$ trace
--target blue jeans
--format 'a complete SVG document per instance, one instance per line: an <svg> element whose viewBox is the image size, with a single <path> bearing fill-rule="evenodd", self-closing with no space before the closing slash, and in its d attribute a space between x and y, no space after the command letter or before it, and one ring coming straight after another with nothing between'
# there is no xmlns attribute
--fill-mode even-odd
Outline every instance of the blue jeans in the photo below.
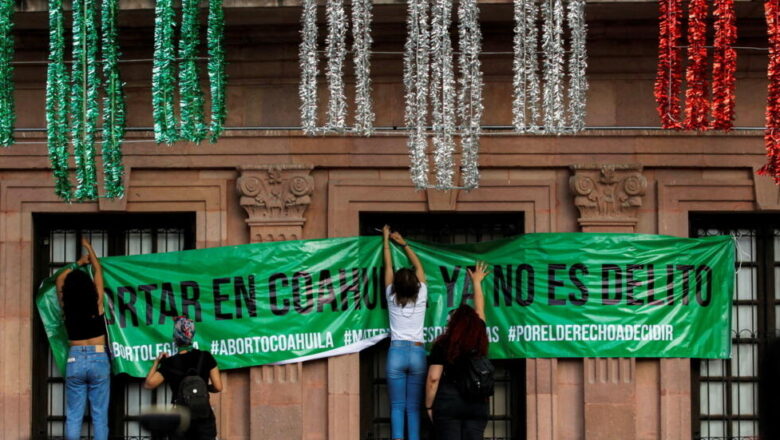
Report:
<svg viewBox="0 0 780 440"><path fill-rule="evenodd" d="M386 367L389 397L391 405L391 431L393 439L404 439L405 415L408 423L408 440L420 440L420 417L421 411L420 404L423 397L423 392L426 374L426 353L424 347L409 341L397 341L392 341L389 349Z"/></svg>
<svg viewBox="0 0 780 440"><path fill-rule="evenodd" d="M110 385L110 362L107 352L97 352L95 346L71 346L69 350L65 381L66 389L66 413L65 436L66 440L77 440L81 437L82 422L87 400L89 400L94 436L94 440L106 440L108 436L108 409Z"/></svg>

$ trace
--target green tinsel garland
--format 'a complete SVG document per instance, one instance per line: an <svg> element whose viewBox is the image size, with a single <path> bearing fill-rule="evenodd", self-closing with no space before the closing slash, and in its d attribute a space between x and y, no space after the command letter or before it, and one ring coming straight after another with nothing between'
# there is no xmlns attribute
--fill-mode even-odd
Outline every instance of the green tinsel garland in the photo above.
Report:
<svg viewBox="0 0 780 440"><path fill-rule="evenodd" d="M174 60L175 56L173 35L174 29L174 12L172 0L157 0L155 11L155 35L152 83L152 98L155 142L160 143L172 144L178 140L178 131L176 125L176 119L174 111L174 87L175 83L174 68Z"/></svg>
<svg viewBox="0 0 780 440"><path fill-rule="evenodd" d="M61 0L49 0L50 50L47 72L46 103L47 134L49 155L55 182L55 192L57 196L65 200L70 200L72 195L72 189L68 173L68 89L69 85L68 76L64 60L64 20Z"/></svg>
<svg viewBox="0 0 780 440"><path fill-rule="evenodd" d="M103 73L105 80L105 95L103 103L103 128L102 135L103 139L102 152L104 172L104 186L106 196L110 198L120 198L124 196L122 155L121 146L124 139L125 127L125 104L118 63L120 55L117 42L117 16L118 0L103 0L101 17L102 37Z"/></svg>
<svg viewBox="0 0 780 440"><path fill-rule="evenodd" d="M73 0L73 56L71 98L72 128L72 139L76 169L77 186L74 197L81 200L97 198L97 176L95 164L95 137L99 112L98 98L100 82L97 57L98 37L95 24L95 9L94 0Z"/></svg>
<svg viewBox="0 0 780 440"><path fill-rule="evenodd" d="M209 0L207 39L208 53L209 57L208 64L208 73L210 82L211 108L210 142L215 143L221 134L226 117L226 93L225 54L223 45L224 35L224 13L222 0Z"/></svg>
<svg viewBox="0 0 780 440"><path fill-rule="evenodd" d="M13 71L12 62L14 51L14 41L12 33L13 27L14 0L2 0L0 7L0 146L8 146L14 143L14 138L13 133L15 121Z"/></svg>
<svg viewBox="0 0 780 440"><path fill-rule="evenodd" d="M203 109L204 105L204 97L200 86L197 61L199 39L198 0L182 0L182 12L181 35L179 46L179 57L181 61L179 73L181 129L180 134L181 139L196 143L200 143L207 135L208 129L204 121Z"/></svg>

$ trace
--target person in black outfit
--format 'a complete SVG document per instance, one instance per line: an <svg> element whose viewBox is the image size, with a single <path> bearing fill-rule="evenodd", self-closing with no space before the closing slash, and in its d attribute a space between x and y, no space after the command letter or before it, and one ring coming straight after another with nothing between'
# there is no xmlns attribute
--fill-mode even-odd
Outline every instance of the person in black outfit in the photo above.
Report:
<svg viewBox="0 0 780 440"><path fill-rule="evenodd" d="M487 354L488 343L484 310L484 299L481 282L487 274L487 264L478 261L475 269L468 272L474 286L474 309L464 303L451 314L446 330L435 342L430 354L425 399L426 408L434 426L434 430L439 440L482 440L487 422L489 409L487 399L472 400L462 395L457 385L458 379L462 377L471 356Z"/></svg>
<svg viewBox="0 0 780 440"><path fill-rule="evenodd" d="M147 376L144 385L145 389L155 389L164 382L168 383L173 393L172 403L176 405L181 382L188 373L196 372L208 386L211 393L222 392L222 385L219 370L217 363L211 353L192 348L192 340L195 333L194 322L183 316L175 318L174 329L174 341L179 353L169 357L165 352L159 354ZM191 419L188 429L184 432L171 436L171 440L214 440L217 434L216 423L213 411L209 410L208 417L200 419Z"/></svg>

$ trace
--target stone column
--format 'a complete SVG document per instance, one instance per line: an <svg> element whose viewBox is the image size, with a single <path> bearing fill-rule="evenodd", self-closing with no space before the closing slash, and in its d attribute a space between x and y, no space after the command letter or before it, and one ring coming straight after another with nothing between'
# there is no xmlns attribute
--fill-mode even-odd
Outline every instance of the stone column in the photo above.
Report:
<svg viewBox="0 0 780 440"><path fill-rule="evenodd" d="M283 164L241 167L236 186L241 196L240 203L248 215L246 221L250 229L250 239L251 243L302 239L303 226L306 220L303 216L310 203L314 188L313 179L310 175L312 166ZM300 362L286 365L271 365L250 368L250 412L250 438L255 439L303 439L303 399L304 393L302 377L303 367Z"/></svg>
<svg viewBox="0 0 780 440"><path fill-rule="evenodd" d="M570 187L574 195L574 202L580 213L578 220L583 232L636 232L639 211L647 188L647 180L642 174L642 166L625 164L621 165L576 165L571 167ZM619 440L636 438L636 358L589 358L583 360L584 406L585 440Z"/></svg>

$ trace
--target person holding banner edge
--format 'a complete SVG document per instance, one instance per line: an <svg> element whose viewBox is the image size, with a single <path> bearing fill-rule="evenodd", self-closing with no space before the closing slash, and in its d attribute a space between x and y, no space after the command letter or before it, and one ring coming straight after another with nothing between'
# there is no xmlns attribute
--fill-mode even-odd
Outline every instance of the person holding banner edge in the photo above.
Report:
<svg viewBox="0 0 780 440"><path fill-rule="evenodd" d="M65 379L66 399L65 439L70 440L80 439L83 417L87 401L89 401L95 440L104 440L108 438L108 411L111 368L106 346L106 329L104 315L104 292L102 270L100 263L90 243L86 238L82 238L82 245L88 253L62 271L55 280L56 291L64 314L64 322L70 346L68 354ZM91 263L94 275L94 281L87 272L80 270L73 270Z"/></svg>
<svg viewBox="0 0 780 440"><path fill-rule="evenodd" d="M386 225L383 228L383 252L385 269L384 274L390 326L391 339L386 368L388 391L391 407L391 439L396 440L404 439L405 420L408 431L408 440L420 440L420 408L426 371L426 355L423 336L423 328L427 304L427 288L425 274L419 258L398 231L390 233L390 227ZM401 268L394 272L392 254L390 248L390 239L403 248L414 269Z"/></svg>
<svg viewBox="0 0 780 440"><path fill-rule="evenodd" d="M458 387L458 381L464 377L471 356L487 356L488 342L486 328L484 306L484 297L481 282L488 274L488 268L485 262L477 262L474 269L467 270L473 284L474 296L474 308L463 303L451 313L445 332L434 342L429 359L429 366L426 384L425 403L426 410L433 423L437 438L449 440L482 440L489 414L488 401L484 398L473 398L464 395Z"/></svg>

